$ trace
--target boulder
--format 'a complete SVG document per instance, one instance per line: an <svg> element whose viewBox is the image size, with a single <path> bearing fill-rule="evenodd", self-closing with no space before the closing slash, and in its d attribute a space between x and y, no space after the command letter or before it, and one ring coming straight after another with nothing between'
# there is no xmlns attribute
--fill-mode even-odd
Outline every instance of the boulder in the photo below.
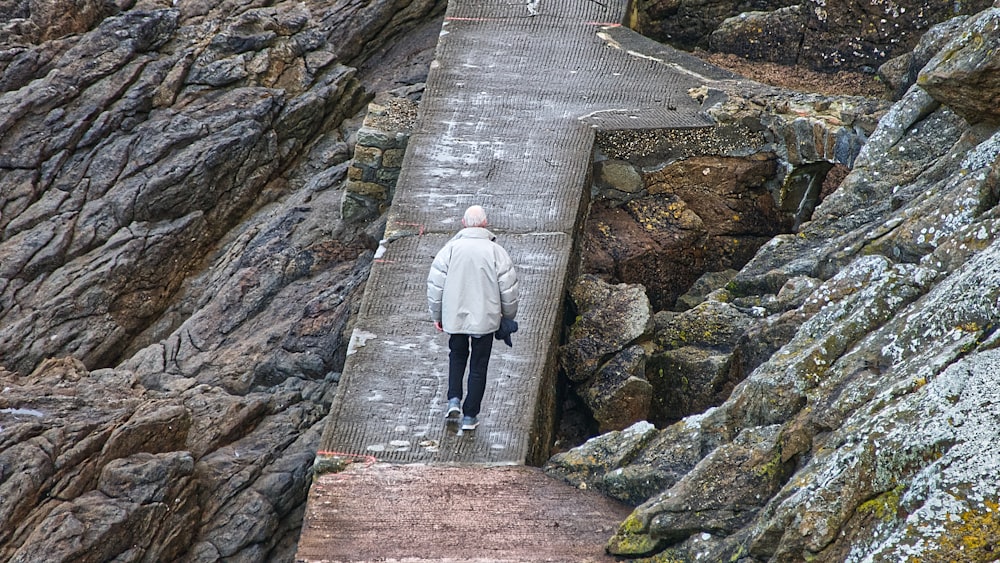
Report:
<svg viewBox="0 0 1000 563"><path fill-rule="evenodd" d="M559 477L580 488L587 488L595 482L591 478L600 476L605 472L618 468L636 455L658 432L652 424L642 421L620 430L611 431L590 439L580 446L572 450L555 455L546 462L545 471L551 475Z"/></svg>
<svg viewBox="0 0 1000 563"><path fill-rule="evenodd" d="M593 169L594 183L594 196L612 201L616 203L623 203L642 195L645 188L645 184L640 168L627 161L612 159L596 161Z"/></svg>
<svg viewBox="0 0 1000 563"><path fill-rule="evenodd" d="M571 327L567 342L559 350L560 362L570 380L579 383L589 380L612 357L631 345L649 337L653 324L649 301L642 286L623 284L611 285L593 276L584 275L571 287L570 294L577 312L577 318Z"/></svg>
<svg viewBox="0 0 1000 563"><path fill-rule="evenodd" d="M794 5L768 12L747 12L725 19L709 36L708 45L709 51L735 54L752 61L763 61L789 65L796 64L800 55L798 48L804 38L807 20L807 12L802 5Z"/></svg>
<svg viewBox="0 0 1000 563"><path fill-rule="evenodd" d="M689 415L703 412L708 408L722 403L739 381L731 379L730 356L743 333L751 326L752 316L727 303L708 299L694 308L677 315L656 334L657 347L648 360L646 376L655 391L649 419L662 427Z"/></svg>
<svg viewBox="0 0 1000 563"><path fill-rule="evenodd" d="M636 422L645 420L649 417L650 405L654 390L646 376L646 351L642 346L634 345L621 351L600 367L589 385L582 386L577 390L590 410L598 425L598 431L602 433L614 430L621 430Z"/></svg>
<svg viewBox="0 0 1000 563"><path fill-rule="evenodd" d="M951 39L924 66L917 78L917 84L933 96L936 100L950 108L971 123L985 122L994 125L1000 122L1000 111L997 103L1000 90L1000 65L994 55L1000 44L1000 33L997 26L1000 21L1000 8L994 8L983 12L962 23L962 34L950 34Z"/></svg>
<svg viewBox="0 0 1000 563"><path fill-rule="evenodd" d="M648 417L652 388L645 375L646 351L642 344L651 338L653 325L652 311L643 286L622 284L612 286L593 276L583 275L569 291L578 315L570 328L567 342L559 349L559 360L573 390L582 400L602 432L621 429Z"/></svg>

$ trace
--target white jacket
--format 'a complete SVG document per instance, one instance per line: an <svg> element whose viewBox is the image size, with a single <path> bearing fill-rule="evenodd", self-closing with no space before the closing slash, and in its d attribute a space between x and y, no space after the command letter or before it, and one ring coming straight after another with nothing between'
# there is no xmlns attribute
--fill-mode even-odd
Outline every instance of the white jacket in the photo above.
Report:
<svg viewBox="0 0 1000 563"><path fill-rule="evenodd" d="M427 278L427 298L432 320L441 322L445 333L483 335L493 333L499 328L501 317L515 319L519 298L519 284L511 258L505 249L494 242L495 238L489 230L481 227L468 227L458 232L436 255Z"/></svg>

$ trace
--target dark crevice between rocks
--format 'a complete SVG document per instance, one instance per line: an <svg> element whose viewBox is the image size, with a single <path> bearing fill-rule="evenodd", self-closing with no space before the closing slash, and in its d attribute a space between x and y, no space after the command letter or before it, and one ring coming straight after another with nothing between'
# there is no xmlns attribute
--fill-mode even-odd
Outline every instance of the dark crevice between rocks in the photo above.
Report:
<svg viewBox="0 0 1000 563"><path fill-rule="evenodd" d="M598 424L582 399L573 388L573 384L567 375L566 370L560 367L557 374L555 400L554 427L555 425L554 441L550 450L550 455L554 455L568 450L583 443L588 439L598 434ZM578 311L572 299L567 295L564 301L564 321L560 333L560 346L565 345L572 322L577 318Z"/></svg>

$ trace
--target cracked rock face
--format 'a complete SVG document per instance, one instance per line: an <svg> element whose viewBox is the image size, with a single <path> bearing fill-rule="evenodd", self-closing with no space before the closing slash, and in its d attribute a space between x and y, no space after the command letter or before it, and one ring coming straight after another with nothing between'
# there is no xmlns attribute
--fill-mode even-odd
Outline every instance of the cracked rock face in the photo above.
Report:
<svg viewBox="0 0 1000 563"><path fill-rule="evenodd" d="M758 312L746 335L772 334L770 346L735 345L749 373L722 404L657 431L641 428L642 440L591 442L551 460L549 471L572 481L597 487L637 505L608 545L611 552L632 558L652 554L684 561L952 561L994 561L998 536L996 487L997 447L997 328L1000 318L1000 249L997 199L1000 147L996 125L969 116L967 103L918 87L911 88L880 122L841 187L824 201L798 234L780 236L767 243L721 292L709 297ZM981 32L983 45L995 40L993 27L978 25L994 16L991 9L956 29L952 47ZM981 89L978 100L997 94ZM975 70L964 75L977 85Z"/></svg>
<svg viewBox="0 0 1000 563"><path fill-rule="evenodd" d="M389 0L349 6L320 2L277 2L266 5L182 1L167 3L12 2L0 7L0 241L0 559L7 561L283 561L293 557L315 451L343 361L343 334L362 287L373 250L369 234L340 224L339 211L354 123L373 94L401 85L416 88L413 68L432 48L445 2ZM411 48L398 78L389 44Z"/></svg>

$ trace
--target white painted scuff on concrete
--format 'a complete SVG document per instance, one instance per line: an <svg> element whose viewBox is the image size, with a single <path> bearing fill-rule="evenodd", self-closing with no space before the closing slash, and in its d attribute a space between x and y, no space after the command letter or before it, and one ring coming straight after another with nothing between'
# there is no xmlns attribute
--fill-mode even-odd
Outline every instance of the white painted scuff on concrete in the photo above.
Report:
<svg viewBox="0 0 1000 563"><path fill-rule="evenodd" d="M639 59L653 61L664 65L676 71L693 77L709 83L712 79L703 75L686 68L676 63L667 62L660 58L643 53L634 50L626 49L606 32L597 32L597 36L605 42L608 46L618 50L624 51L628 55Z"/></svg>
<svg viewBox="0 0 1000 563"><path fill-rule="evenodd" d="M597 110L583 115L577 118L580 121L591 119L600 114L609 113L626 113L633 110L626 108L610 108L612 109Z"/></svg>
<svg viewBox="0 0 1000 563"><path fill-rule="evenodd" d="M357 351L357 349L365 346L368 341L377 337L376 334L359 329L355 329L352 333L351 338L346 355L350 356Z"/></svg>
<svg viewBox="0 0 1000 563"><path fill-rule="evenodd" d="M602 31L601 32L597 32L597 36L601 39L610 47L620 50L624 50L623 47L608 34Z"/></svg>

